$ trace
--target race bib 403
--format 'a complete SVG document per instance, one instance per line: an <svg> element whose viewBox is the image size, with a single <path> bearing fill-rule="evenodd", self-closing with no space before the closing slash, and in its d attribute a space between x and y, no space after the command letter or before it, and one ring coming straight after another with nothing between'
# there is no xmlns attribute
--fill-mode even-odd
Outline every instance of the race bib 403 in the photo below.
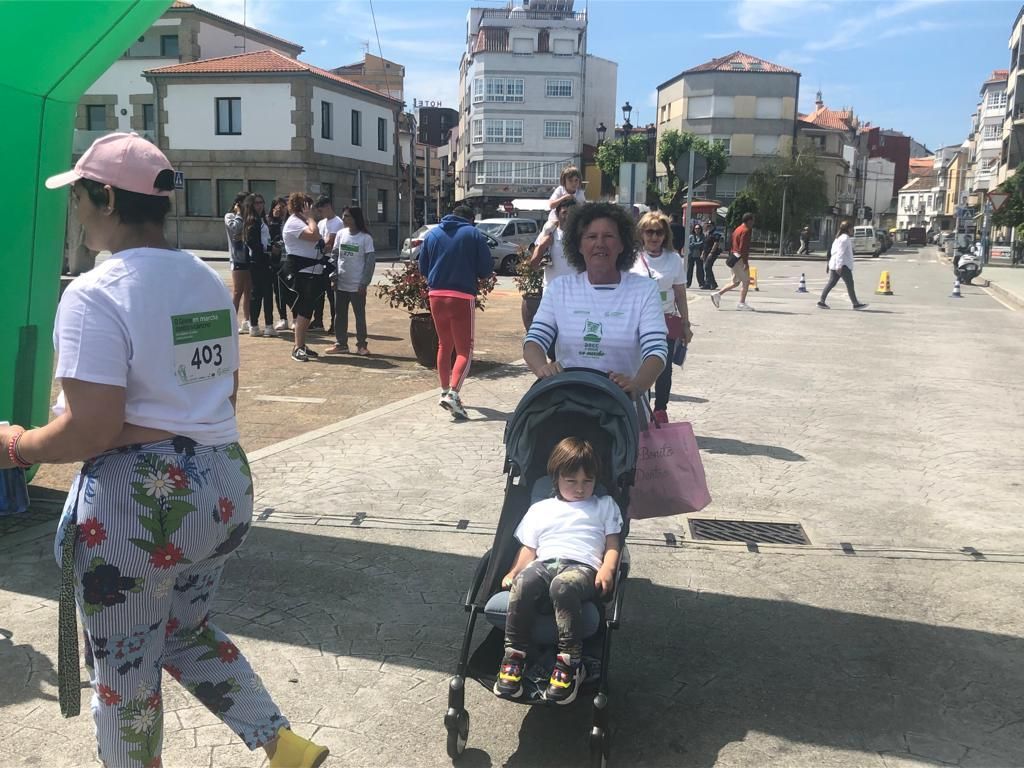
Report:
<svg viewBox="0 0 1024 768"><path fill-rule="evenodd" d="M221 376L233 374L236 367L235 352L230 313L227 309L171 316L175 357L175 376L181 386Z"/></svg>

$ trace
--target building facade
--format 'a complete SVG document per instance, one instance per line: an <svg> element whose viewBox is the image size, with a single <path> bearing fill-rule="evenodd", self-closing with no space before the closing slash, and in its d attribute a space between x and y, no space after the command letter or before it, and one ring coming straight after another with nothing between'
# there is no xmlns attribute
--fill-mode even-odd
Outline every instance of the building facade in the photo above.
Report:
<svg viewBox="0 0 1024 768"><path fill-rule="evenodd" d="M1002 125L1000 157L997 182L1001 183L1016 172L1017 167L1024 161L1024 81L1024 51L1024 6L1022 6L1014 21L1009 39L1010 59L1007 72L1006 95L1006 109Z"/></svg>
<svg viewBox="0 0 1024 768"><path fill-rule="evenodd" d="M978 108L972 117L971 138L971 163L969 196L974 198L970 205L979 206L984 193L995 188L998 184L1000 158L1002 146L1002 133L1007 111L1008 70L995 70L981 87Z"/></svg>
<svg viewBox="0 0 1024 768"><path fill-rule="evenodd" d="M944 183L944 176L940 170L932 169L921 175L912 177L898 193L896 229L903 230L913 227L923 227L930 232L943 228L946 191Z"/></svg>
<svg viewBox="0 0 1024 768"><path fill-rule="evenodd" d="M814 111L798 119L798 151L809 151L814 153L817 165L824 175L829 203L829 213L815 218L807 224L811 227L812 239L824 243L831 243L841 219L851 218L855 215L856 193L855 180L857 127L858 121L851 108L835 110L829 108L823 103L822 94L818 90Z"/></svg>
<svg viewBox="0 0 1024 768"><path fill-rule="evenodd" d="M657 121L658 141L667 129L688 132L724 145L729 156L728 170L710 184L706 196L727 203L745 187L750 174L772 157L792 154L796 147L800 73L737 51L687 70L660 84L657 90Z"/></svg>
<svg viewBox="0 0 1024 768"><path fill-rule="evenodd" d="M596 146L599 123L614 124L616 63L586 54L587 13L574 10L573 0L525 0L520 4L509 3L505 8L471 8L468 14L466 48L460 64L459 144L454 163L455 197L473 205L486 216L499 210L512 198L548 197L566 165L581 166L585 145Z"/></svg>

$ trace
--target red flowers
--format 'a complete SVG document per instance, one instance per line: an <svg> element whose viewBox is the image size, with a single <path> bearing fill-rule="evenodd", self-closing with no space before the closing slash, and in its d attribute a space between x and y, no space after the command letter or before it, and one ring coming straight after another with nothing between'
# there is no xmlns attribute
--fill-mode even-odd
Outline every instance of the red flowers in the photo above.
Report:
<svg viewBox="0 0 1024 768"><path fill-rule="evenodd" d="M160 706L161 702L161 696L159 692L155 692L150 695L146 701L147 707L151 709L156 709Z"/></svg>
<svg viewBox="0 0 1024 768"><path fill-rule="evenodd" d="M111 688L103 684L97 684L97 693L101 701L104 705L111 706L119 704L122 699L119 693L118 693Z"/></svg>
<svg viewBox="0 0 1024 768"><path fill-rule="evenodd" d="M170 617L165 626L165 638L169 638L179 627L180 623L178 619L174 617Z"/></svg>
<svg viewBox="0 0 1024 768"><path fill-rule="evenodd" d="M220 518L221 523L227 523L231 518L235 509L233 502L229 498L219 498L218 507Z"/></svg>
<svg viewBox="0 0 1024 768"><path fill-rule="evenodd" d="M156 547L150 555L150 562L155 568L167 569L174 566L184 558L184 553L171 542L168 541L164 544Z"/></svg>
<svg viewBox="0 0 1024 768"><path fill-rule="evenodd" d="M79 524L79 535L85 542L87 547L91 548L98 545L107 539L107 534L103 525L94 516Z"/></svg>
<svg viewBox="0 0 1024 768"><path fill-rule="evenodd" d="M217 648L217 652L221 662L224 663L230 663L236 660L239 655L239 650L234 644L228 641L223 641L218 644Z"/></svg>
<svg viewBox="0 0 1024 768"><path fill-rule="evenodd" d="M167 469L168 478L173 484L175 488L180 489L186 488L188 481L186 473L178 466L170 465Z"/></svg>

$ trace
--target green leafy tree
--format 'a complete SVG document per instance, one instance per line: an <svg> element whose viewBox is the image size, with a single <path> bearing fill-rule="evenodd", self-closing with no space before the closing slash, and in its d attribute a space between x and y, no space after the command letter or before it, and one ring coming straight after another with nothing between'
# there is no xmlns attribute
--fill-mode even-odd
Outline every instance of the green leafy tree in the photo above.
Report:
<svg viewBox="0 0 1024 768"><path fill-rule="evenodd" d="M749 212L750 213L758 214L758 202L748 191L744 190L737 195L729 206L726 218L727 227L734 228L740 224L744 215Z"/></svg>
<svg viewBox="0 0 1024 768"><path fill-rule="evenodd" d="M688 154L691 149L706 160L706 169L704 174L693 183L693 187L699 187L724 173L728 166L728 157L722 145L710 142L693 134L672 129L664 132L658 144L657 161L664 166L667 174L668 186L667 192L661 195L661 203L670 211L679 211L687 196L688 187L679 181L677 170L688 171Z"/></svg>
<svg viewBox="0 0 1024 768"><path fill-rule="evenodd" d="M790 232L803 226L812 218L825 212L829 206L826 183L823 171L817 166L815 153L809 152L800 152L795 158L781 156L774 158L750 175L746 189L757 204L756 228L778 233L781 223L783 192L785 188L786 213L784 237L788 238ZM785 174L791 178L779 178Z"/></svg>
<svg viewBox="0 0 1024 768"><path fill-rule="evenodd" d="M620 165L624 162L647 162L647 140L645 135L636 134L629 137L628 144L624 147L623 142L613 140L602 143L596 152L596 162L601 171L617 184L618 182Z"/></svg>
<svg viewBox="0 0 1024 768"><path fill-rule="evenodd" d="M992 225L998 227L1017 227L1024 224L1024 164L1021 164L1013 175L1005 180L995 191L1010 194L1008 198L998 212L993 213L991 221Z"/></svg>

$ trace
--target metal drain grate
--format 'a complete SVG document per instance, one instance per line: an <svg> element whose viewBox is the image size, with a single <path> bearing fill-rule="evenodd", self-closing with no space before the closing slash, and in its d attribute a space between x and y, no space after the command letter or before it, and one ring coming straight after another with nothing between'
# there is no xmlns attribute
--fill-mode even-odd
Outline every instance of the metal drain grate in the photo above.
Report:
<svg viewBox="0 0 1024 768"><path fill-rule="evenodd" d="M691 538L695 540L706 540L748 542L772 544L787 544L806 545L810 543L800 524L788 523L757 522L736 520L693 519L689 519Z"/></svg>

